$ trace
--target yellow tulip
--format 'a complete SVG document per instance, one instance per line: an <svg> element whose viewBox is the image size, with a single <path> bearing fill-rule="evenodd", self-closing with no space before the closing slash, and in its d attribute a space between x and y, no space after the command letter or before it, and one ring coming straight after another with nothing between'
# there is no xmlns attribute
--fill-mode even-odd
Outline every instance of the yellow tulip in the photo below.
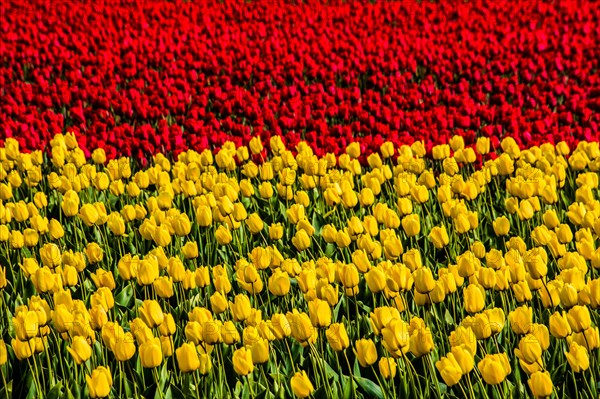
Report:
<svg viewBox="0 0 600 399"><path fill-rule="evenodd" d="M211 209L207 206L205 205L200 205L196 210L196 220L199 226L203 227L207 227L211 225L213 221L213 217Z"/></svg>
<svg viewBox="0 0 600 399"><path fill-rule="evenodd" d="M579 333L573 333L573 335L568 338L568 342L577 342L580 346L584 346L590 351L600 347L600 336L598 327L593 328L591 327Z"/></svg>
<svg viewBox="0 0 600 399"><path fill-rule="evenodd" d="M175 353L178 365L180 370L184 373L192 372L200 368L200 362L196 348L193 343L185 343L177 349L176 349Z"/></svg>
<svg viewBox="0 0 600 399"><path fill-rule="evenodd" d="M251 233L252 234L256 234L260 233L263 229L264 227L264 223L260 217L258 213L253 213L247 218L246 223Z"/></svg>
<svg viewBox="0 0 600 399"><path fill-rule="evenodd" d="M101 287L91 296L90 303L93 306L99 306L106 312L113 308L115 303L112 293L107 287Z"/></svg>
<svg viewBox="0 0 600 399"><path fill-rule="evenodd" d="M425 355L429 353L433 350L435 346L433 341L433 337L430 329L421 327L412 332L410 339L410 350L412 354L418 357Z"/></svg>
<svg viewBox="0 0 600 399"><path fill-rule="evenodd" d="M162 363L163 359L163 353L161 340L158 338L153 338L140 345L139 350L139 354L141 363L144 368L153 368L157 367Z"/></svg>
<svg viewBox="0 0 600 399"><path fill-rule="evenodd" d="M331 324L332 314L329 304L325 301L318 298L316 298L309 302L308 303L308 307L310 319L313 326L318 328L327 327Z"/></svg>
<svg viewBox="0 0 600 399"><path fill-rule="evenodd" d="M99 217L98 212L96 208L93 204L84 204L79 211L79 215L82 221L89 227L95 224Z"/></svg>
<svg viewBox="0 0 600 399"><path fill-rule="evenodd" d="M7 363L8 357L7 348L5 342L2 340L0 340L0 367Z"/></svg>
<svg viewBox="0 0 600 399"><path fill-rule="evenodd" d="M286 316L280 313L275 313L271 318L271 323L270 328L276 339L280 340L288 336L290 336L292 331L290 322Z"/></svg>
<svg viewBox="0 0 600 399"><path fill-rule="evenodd" d="M259 338L258 340L251 345L250 350L253 364L262 364L267 362L269 358L269 344L268 340L263 338Z"/></svg>
<svg viewBox="0 0 600 399"><path fill-rule="evenodd" d="M202 341L210 345L213 345L222 342L221 328L222 326L220 321L209 320L203 323L202 326Z"/></svg>
<svg viewBox="0 0 600 399"><path fill-rule="evenodd" d="M233 364L234 370L237 374L241 376L245 376L251 373L254 369L254 364L252 360L252 352L244 347L236 350L233 354Z"/></svg>
<svg viewBox="0 0 600 399"><path fill-rule="evenodd" d="M232 321L226 321L221 328L221 336L224 343L228 345L233 345L241 340L240 335L235 325Z"/></svg>
<svg viewBox="0 0 600 399"><path fill-rule="evenodd" d="M345 327L343 323L335 323L330 325L326 333L327 339L329 344L334 351L341 351L345 349L349 346L349 338L346 331Z"/></svg>
<svg viewBox="0 0 600 399"><path fill-rule="evenodd" d="M164 314L160 306L157 301L151 300L145 300L139 308L140 317L148 327L153 328L158 326L162 324L164 320Z"/></svg>
<svg viewBox="0 0 600 399"><path fill-rule="evenodd" d="M457 327L454 331L450 333L449 341L452 347L461 346L468 350L474 356L477 350L477 337L475 333L470 326L466 325L462 325Z"/></svg>
<svg viewBox="0 0 600 399"><path fill-rule="evenodd" d="M17 359L22 360L26 359L30 357L34 354L36 346L34 338L27 340L23 341L17 338L18 339L12 339L11 346Z"/></svg>
<svg viewBox="0 0 600 399"><path fill-rule="evenodd" d="M537 338L531 334L526 334L519 342L519 348L515 349L515 353L518 358L523 360L530 364L535 363L541 358L542 352L542 348Z"/></svg>
<svg viewBox="0 0 600 399"><path fill-rule="evenodd" d="M85 251L86 256L88 260L91 264L99 263L103 258L103 251L97 243L93 242L87 245Z"/></svg>
<svg viewBox="0 0 600 399"><path fill-rule="evenodd" d="M473 314L481 311L485 306L485 290L479 285L471 284L464 290L464 302L465 310L469 313Z"/></svg>
<svg viewBox="0 0 600 399"><path fill-rule="evenodd" d="M355 342L355 352L358 360L361 367L367 367L372 365L376 362L378 358L377 349L374 342L370 339L360 339Z"/></svg>
<svg viewBox="0 0 600 399"><path fill-rule="evenodd" d="M529 381L528 379L528 384L531 390L534 397L539 398L549 397L552 393L553 389L553 384L550 375L547 371L538 371L530 375Z"/></svg>
<svg viewBox="0 0 600 399"><path fill-rule="evenodd" d="M112 212L108 217L107 224L111 232L116 236L124 236L126 229L125 222L122 216L117 212Z"/></svg>
<svg viewBox="0 0 600 399"><path fill-rule="evenodd" d="M273 223L273 224L269 226L269 237L273 240L278 240L282 238L284 230L283 229L283 225L279 223Z"/></svg>
<svg viewBox="0 0 600 399"><path fill-rule="evenodd" d="M215 291L215 292L210 298L211 307L213 312L213 313L218 314L223 313L228 307L228 302L225 296L219 291Z"/></svg>
<svg viewBox="0 0 600 399"><path fill-rule="evenodd" d="M415 288L419 293L426 294L432 291L435 287L435 281L433 277L432 271L427 267L421 267L414 272L414 278Z"/></svg>
<svg viewBox="0 0 600 399"><path fill-rule="evenodd" d="M70 353L76 363L80 365L86 361L91 357L92 352L92 348L88 343L86 339L80 336L75 336L73 339L70 347L67 347L68 352Z"/></svg>
<svg viewBox="0 0 600 399"><path fill-rule="evenodd" d="M13 319L13 324L15 331L16 336L19 340L24 341L28 340L35 337L38 333L39 325L39 321L37 313L33 311L23 310L24 311L19 311Z"/></svg>
<svg viewBox="0 0 600 399"><path fill-rule="evenodd" d="M295 395L300 398L305 398L309 396L314 390L314 388L307 375L305 371L299 371L294 374L291 379L290 382L291 387L294 394Z"/></svg>
<svg viewBox="0 0 600 399"><path fill-rule="evenodd" d="M430 233L429 238L436 248L440 249L445 247L449 242L449 237L447 232L445 226L441 227L437 226L432 228Z"/></svg>
<svg viewBox="0 0 600 399"><path fill-rule="evenodd" d="M136 351L134 340L132 333L128 332L127 333L119 334L116 337L112 342L111 347L117 361L123 362L128 360L132 358Z"/></svg>
<svg viewBox="0 0 600 399"><path fill-rule="evenodd" d="M312 337L314 333L314 329L311 322L310 317L305 313L300 313L294 310L294 312L286 314L286 318L288 319L289 325L291 328L291 335L297 340L302 343L308 341Z"/></svg>
<svg viewBox="0 0 600 399"><path fill-rule="evenodd" d="M506 353L502 353L500 354L486 355L485 358L478 363L478 368L485 382L491 385L497 385L504 381L511 372L510 364Z"/></svg>
<svg viewBox="0 0 600 399"><path fill-rule="evenodd" d="M43 265L50 268L54 268L60 265L62 261L60 248L56 244L48 243L43 246L39 251L42 262Z"/></svg>
<svg viewBox="0 0 600 399"><path fill-rule="evenodd" d="M287 273L278 269L269 277L268 284L269 292L274 295L280 297L287 295L290 290L291 285L289 277Z"/></svg>
<svg viewBox="0 0 600 399"><path fill-rule="evenodd" d="M395 378L397 370L397 365L395 359L388 357L382 357L379 361L378 365L380 374L386 379L390 380Z"/></svg>
<svg viewBox="0 0 600 399"><path fill-rule="evenodd" d="M189 241L181 248L181 253L184 255L185 259L193 259L197 258L199 254L197 242Z"/></svg>
<svg viewBox="0 0 600 399"><path fill-rule="evenodd" d="M510 229L510 221L504 216L502 216L493 221L493 229L497 237L498 236L503 236L507 235Z"/></svg>
<svg viewBox="0 0 600 399"><path fill-rule="evenodd" d="M69 190L64 194L62 199L61 208L66 217L71 217L77 215L79 211L79 204L80 202L79 197L75 191Z"/></svg>
<svg viewBox="0 0 600 399"><path fill-rule="evenodd" d="M222 225L217 228L215 235L217 242L221 245L225 245L229 244L232 240L232 235L228 228Z"/></svg>
<svg viewBox="0 0 600 399"><path fill-rule="evenodd" d="M454 357L453 353L448 353L447 356L441 358L435 365L447 386L453 386L459 382L463 374L460 366Z"/></svg>
<svg viewBox="0 0 600 399"><path fill-rule="evenodd" d="M591 326L591 320L589 310L586 306L577 305L570 309L567 314L567 319L570 326L573 331L577 333L581 332L587 329Z"/></svg>
<svg viewBox="0 0 600 399"><path fill-rule="evenodd" d="M520 307L519 307L509 313L509 320L511 328L515 334L523 335L528 333L530 330L532 322L532 309L525 305Z"/></svg>
<svg viewBox="0 0 600 399"><path fill-rule="evenodd" d="M474 367L474 356L471 352L471 348L466 345L458 345L460 346L455 346L451 348L451 353L454 357L456 361L459 365L461 369L463 374L469 373Z"/></svg>
<svg viewBox="0 0 600 399"><path fill-rule="evenodd" d="M402 353L406 353L410 348L410 337L407 324L403 320L397 319L391 319L388 323L381 331L383 338L383 346L395 357L399 357Z"/></svg>
<svg viewBox="0 0 600 399"><path fill-rule="evenodd" d="M375 267L368 271L365 275L365 279L370 291L374 293L379 293L385 289L387 285L386 281L387 279L385 273L379 267Z"/></svg>
<svg viewBox="0 0 600 399"><path fill-rule="evenodd" d="M154 228L151 234L152 239L156 245L161 246L159 247L164 247L170 244L171 240L171 235L167 226L166 225L162 225Z"/></svg>
<svg viewBox="0 0 600 399"><path fill-rule="evenodd" d="M110 393L112 385L112 376L110 370L106 367L100 366L93 370L91 376L87 375L86 376L87 385L90 397L93 398L102 398L107 397Z"/></svg>

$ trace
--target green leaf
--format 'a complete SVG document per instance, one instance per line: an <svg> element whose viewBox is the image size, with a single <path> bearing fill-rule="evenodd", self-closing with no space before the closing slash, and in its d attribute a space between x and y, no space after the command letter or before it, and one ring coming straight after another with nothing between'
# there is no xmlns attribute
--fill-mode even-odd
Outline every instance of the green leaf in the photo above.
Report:
<svg viewBox="0 0 600 399"><path fill-rule="evenodd" d="M172 398L175 399L184 399L188 397L193 397L193 396L190 392L187 396L183 391L182 393L181 389L174 384L171 384L169 388L172 394Z"/></svg>
<svg viewBox="0 0 600 399"><path fill-rule="evenodd" d="M346 299L346 297L347 296L343 295L338 302L335 307L333 312L333 316L336 321L337 321L339 312L342 306L344 306L343 303L345 303Z"/></svg>
<svg viewBox="0 0 600 399"><path fill-rule="evenodd" d="M55 386L51 388L46 397L46 399L55 399L62 398L61 389L62 391L62 382L60 382L55 385Z"/></svg>
<svg viewBox="0 0 600 399"><path fill-rule="evenodd" d="M250 391L249 382L246 381L244 384L242 392L242 399L249 399L250 397Z"/></svg>
<svg viewBox="0 0 600 399"><path fill-rule="evenodd" d="M444 317L445 322L449 325L451 326L454 325L454 320L452 316L448 310L449 309L446 309Z"/></svg>
<svg viewBox="0 0 600 399"><path fill-rule="evenodd" d="M159 380L160 386L161 389L164 390L166 384L169 378L169 374L166 363L164 363L161 369Z"/></svg>
<svg viewBox="0 0 600 399"><path fill-rule="evenodd" d="M354 364L353 367L353 372L355 376L361 376L360 367L358 360L358 358L355 358Z"/></svg>
<svg viewBox="0 0 600 399"><path fill-rule="evenodd" d="M315 234L320 237L322 228L326 223L324 219L319 213L315 212L313 212L312 225L313 226L315 230Z"/></svg>
<svg viewBox="0 0 600 399"><path fill-rule="evenodd" d="M128 285L115 296L115 303L123 307L131 307L131 305L133 301L133 289L131 285Z"/></svg>
<svg viewBox="0 0 600 399"><path fill-rule="evenodd" d="M74 395L73 394L70 390L70 389L67 388L66 391L66 398L69 399L75 399Z"/></svg>
<svg viewBox="0 0 600 399"><path fill-rule="evenodd" d="M313 396L315 399L319 399L323 398L323 399L331 397L335 397L338 395L328 395L328 393L326 391L325 386L322 386L313 392ZM337 389L336 385L333 386L335 387L334 391L337 391Z"/></svg>
<svg viewBox="0 0 600 399"><path fill-rule="evenodd" d="M379 398L383 398L383 392L380 386L376 384L372 381L363 377L359 377L355 376L355 380L358 384L365 392L367 396Z"/></svg>
<svg viewBox="0 0 600 399"><path fill-rule="evenodd" d="M327 245L325 251L325 255L330 258L334 255L336 251L336 247L334 244L330 243L328 244Z"/></svg>
<svg viewBox="0 0 600 399"><path fill-rule="evenodd" d="M239 397L241 394L244 387L244 385L241 381L237 381L234 392L234 396L237 397Z"/></svg>
<svg viewBox="0 0 600 399"><path fill-rule="evenodd" d="M327 379L333 378L334 381L338 381L339 379L340 372L335 370L323 359L323 363L325 366L326 375Z"/></svg>
<svg viewBox="0 0 600 399"><path fill-rule="evenodd" d="M342 398L348 399L352 398L353 394L353 384L351 378L346 376L343 376L342 384L343 388L342 392L343 392Z"/></svg>

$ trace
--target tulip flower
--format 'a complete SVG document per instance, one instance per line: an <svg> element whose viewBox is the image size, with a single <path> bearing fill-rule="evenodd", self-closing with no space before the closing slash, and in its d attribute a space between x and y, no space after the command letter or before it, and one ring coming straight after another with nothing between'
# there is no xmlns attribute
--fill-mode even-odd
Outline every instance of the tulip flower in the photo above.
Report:
<svg viewBox="0 0 600 399"><path fill-rule="evenodd" d="M112 386L112 376L110 370L106 367L100 366L93 370L91 376L86 375L87 387L91 398L102 398L107 397L110 393Z"/></svg>
<svg viewBox="0 0 600 399"><path fill-rule="evenodd" d="M349 346L349 339L345 327L343 323L335 323L330 325L326 333L328 343L334 351L341 351L345 349Z"/></svg>
<svg viewBox="0 0 600 399"><path fill-rule="evenodd" d="M396 374L397 368L397 364L394 358L387 357L382 357L379 361L378 365L379 367L379 371L384 378L389 380L394 378Z"/></svg>
<svg viewBox="0 0 600 399"><path fill-rule="evenodd" d="M463 374L459 364L455 359L453 354L449 353L446 357L442 357L435 365L447 386L453 386L459 382Z"/></svg>
<svg viewBox="0 0 600 399"><path fill-rule="evenodd" d="M370 339L360 339L355 342L355 352L358 360L361 367L367 367L373 365L377 361L378 357L377 350L374 342Z"/></svg>
<svg viewBox="0 0 600 399"><path fill-rule="evenodd" d="M293 392L297 397L302 398L308 397L314 390L314 388L307 375L305 371L299 371L292 376L290 383Z"/></svg>
<svg viewBox="0 0 600 399"><path fill-rule="evenodd" d="M90 358L92 353L92 349L86 340L86 339L80 336L75 336L73 339L70 347L67 347L68 352L70 353L74 360L78 365L82 364Z"/></svg>
<svg viewBox="0 0 600 399"><path fill-rule="evenodd" d="M175 353L177 360L178 365L180 370L185 373L192 372L200 368L200 362L196 348L193 343L185 343L177 349L176 349Z"/></svg>
<svg viewBox="0 0 600 399"><path fill-rule="evenodd" d="M528 382L528 384L534 397L539 398L549 397L552 393L553 389L553 385L548 371L538 371L530 375Z"/></svg>
<svg viewBox="0 0 600 399"><path fill-rule="evenodd" d="M507 354L505 353L490 355L489 353L485 358L478 363L478 368L485 382L491 385L498 385L511 373L511 369Z"/></svg>
<svg viewBox="0 0 600 399"><path fill-rule="evenodd" d="M161 342L159 338L153 338L140 345L139 350L139 354L142 366L145 368L153 368L158 367L162 363L163 359L163 353L162 346Z"/></svg>
<svg viewBox="0 0 600 399"><path fill-rule="evenodd" d="M251 351L245 348L241 348L236 350L233 354L233 364L234 370L238 375L243 376L250 374L254 369L254 364L252 360L252 355Z"/></svg>

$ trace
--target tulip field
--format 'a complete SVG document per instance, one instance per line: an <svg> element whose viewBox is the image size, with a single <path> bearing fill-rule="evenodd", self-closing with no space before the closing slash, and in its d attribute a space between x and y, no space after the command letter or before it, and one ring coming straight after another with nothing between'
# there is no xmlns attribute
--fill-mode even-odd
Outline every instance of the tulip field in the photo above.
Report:
<svg viewBox="0 0 600 399"><path fill-rule="evenodd" d="M214 398L379 398L543 398L594 399L600 397L600 73L600 6L583 1L330 1L119 1L111 2L7 0L0 9L0 398L48 399L119 398L175 399Z"/></svg>

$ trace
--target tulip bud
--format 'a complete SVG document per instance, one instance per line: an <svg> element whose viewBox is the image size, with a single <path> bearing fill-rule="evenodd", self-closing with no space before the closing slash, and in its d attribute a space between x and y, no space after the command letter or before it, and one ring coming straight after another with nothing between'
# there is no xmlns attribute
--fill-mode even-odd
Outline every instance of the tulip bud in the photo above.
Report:
<svg viewBox="0 0 600 399"><path fill-rule="evenodd" d="M159 338L153 338L140 345L139 350L139 354L142 366L145 368L153 368L158 367L162 363L163 359L163 353L162 346L161 342Z"/></svg>
<svg viewBox="0 0 600 399"><path fill-rule="evenodd" d="M234 370L238 375L243 376L250 374L254 369L254 365L252 359L252 355L251 351L243 347L236 350L233 355L233 362Z"/></svg>
<svg viewBox="0 0 600 399"><path fill-rule="evenodd" d="M376 362L378 358L377 349L374 343L371 339L360 339L355 342L355 352L361 366L362 367L367 367L372 365Z"/></svg>
<svg viewBox="0 0 600 399"><path fill-rule="evenodd" d="M507 354L505 353L490 355L489 353L485 358L478 363L478 368L485 382L491 385L498 385L511 373L511 369Z"/></svg>
<svg viewBox="0 0 600 399"><path fill-rule="evenodd" d="M309 396L315 390L307 375L305 371L299 371L292 376L290 383L293 392L297 397L301 398L305 398Z"/></svg>
<svg viewBox="0 0 600 399"><path fill-rule="evenodd" d="M100 366L92 371L91 376L86 375L87 387L91 398L103 398L109 396L112 385L112 376L110 370L106 367Z"/></svg>
<svg viewBox="0 0 600 399"><path fill-rule="evenodd" d="M449 242L449 237L446 230L445 226L440 227L436 226L437 227L433 227L429 235L429 238L436 248L440 249L445 247Z"/></svg>
<svg viewBox="0 0 600 399"><path fill-rule="evenodd" d="M196 370L200 367L200 362L196 348L193 343L185 343L175 351L177 362L180 370L184 373L192 372Z"/></svg>
<svg viewBox="0 0 600 399"><path fill-rule="evenodd" d="M532 309L525 305L520 307L519 307L509 313L509 320L511 328L515 334L523 335L528 333L530 331L532 322Z"/></svg>
<svg viewBox="0 0 600 399"><path fill-rule="evenodd" d="M427 267L421 267L414 272L414 276L415 288L419 293L426 294L432 291L435 287L435 281L433 277L432 271Z"/></svg>
<svg viewBox="0 0 600 399"><path fill-rule="evenodd" d="M0 340L0 367L7 363L8 357L8 355L6 345L4 341L2 340Z"/></svg>
<svg viewBox="0 0 600 399"><path fill-rule="evenodd" d="M569 351L565 353L567 360L573 371L577 373L582 372L588 369L590 365L590 362L588 352L585 347L580 345L573 341L569 347Z"/></svg>
<svg viewBox="0 0 600 399"><path fill-rule="evenodd" d="M76 363L80 365L88 360L91 356L92 352L92 348L88 343L86 339L80 336L75 336L73 339L70 347L67 347L68 352L70 353Z"/></svg>
<svg viewBox="0 0 600 399"><path fill-rule="evenodd" d="M447 386L453 386L459 382L463 374L460 366L454 357L453 353L448 353L447 356L441 358L435 365Z"/></svg>
<svg viewBox="0 0 600 399"><path fill-rule="evenodd" d="M591 321L589 309L585 306L577 305L570 309L567 314L567 319L570 326L573 331L577 333L581 332L587 329L591 326Z"/></svg>
<svg viewBox="0 0 600 399"><path fill-rule="evenodd" d="M144 322L149 328L153 328L158 326L162 324L164 320L164 314L160 306L157 301L151 300L145 300L139 308L140 316Z"/></svg>
<svg viewBox="0 0 600 399"><path fill-rule="evenodd" d="M548 397L552 395L553 388L553 384L550 375L547 371L538 371L530 375L529 381L528 379L528 384L531 390L534 397L539 398L544 397Z"/></svg>
<svg viewBox="0 0 600 399"><path fill-rule="evenodd" d="M382 376L386 379L390 380L395 378L396 373L397 369L397 365L395 359L388 357L382 357L378 363L379 367L379 371Z"/></svg>
<svg viewBox="0 0 600 399"><path fill-rule="evenodd" d="M232 235L228 228L222 225L217 228L215 235L217 242L221 245L228 245L232 240Z"/></svg>

